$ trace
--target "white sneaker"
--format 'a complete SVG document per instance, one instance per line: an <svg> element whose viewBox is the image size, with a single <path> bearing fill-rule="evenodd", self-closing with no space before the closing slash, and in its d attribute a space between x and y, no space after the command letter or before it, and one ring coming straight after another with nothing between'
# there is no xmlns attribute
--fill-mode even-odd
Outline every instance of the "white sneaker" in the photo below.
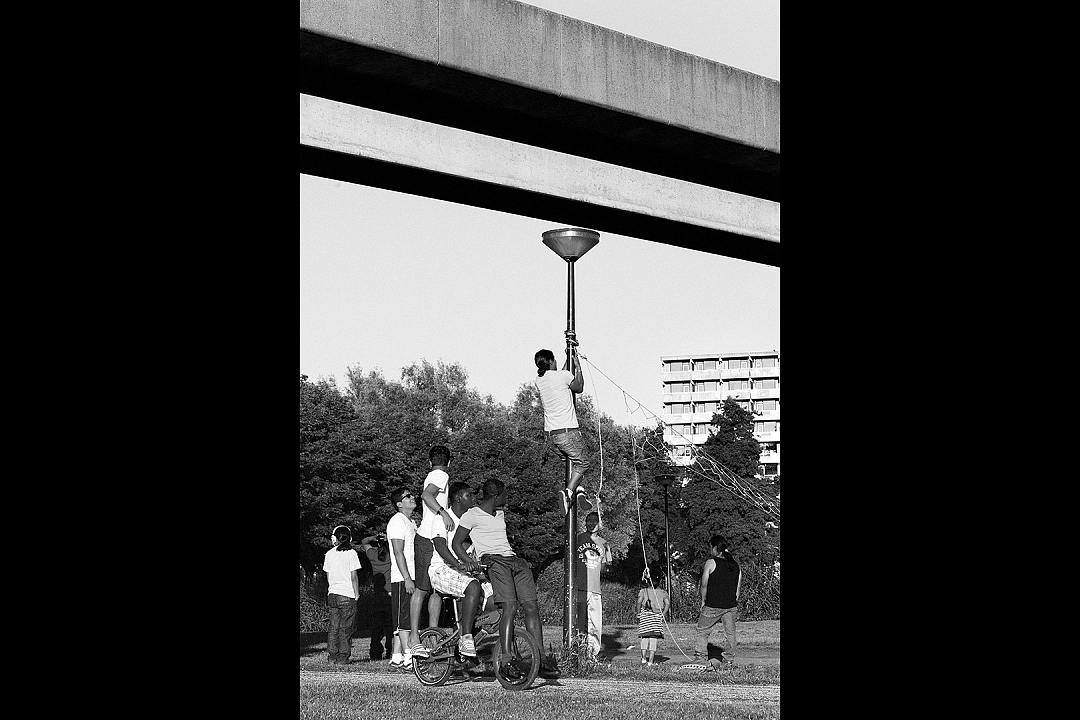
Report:
<svg viewBox="0 0 1080 720"><path fill-rule="evenodd" d="M569 503L569 499L570 493L568 489L562 489L559 494L561 505L564 516L568 513Z"/></svg>

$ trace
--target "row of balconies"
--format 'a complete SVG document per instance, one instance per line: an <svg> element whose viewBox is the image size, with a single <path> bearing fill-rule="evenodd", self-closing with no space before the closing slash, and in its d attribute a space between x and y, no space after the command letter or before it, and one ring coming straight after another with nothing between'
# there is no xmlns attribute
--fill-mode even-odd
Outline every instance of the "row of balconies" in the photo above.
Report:
<svg viewBox="0 0 1080 720"><path fill-rule="evenodd" d="M728 397L732 397L738 400L751 399L780 398L780 388L725 391L713 391L666 393L662 393L662 402L666 404L676 402L696 402L715 401L719 402Z"/></svg>
<svg viewBox="0 0 1080 720"><path fill-rule="evenodd" d="M701 411L697 412L672 414L665 414L662 419L664 423L669 424L692 423L709 423L714 413L709 411ZM773 410L754 414L754 421L780 421L780 410Z"/></svg>
<svg viewBox="0 0 1080 720"><path fill-rule="evenodd" d="M662 379L667 382L697 380L717 380L771 377L780 377L780 366L760 368L747 368L723 370L662 371Z"/></svg>
<svg viewBox="0 0 1080 720"><path fill-rule="evenodd" d="M686 439L690 439L692 443L696 445L704 443L708 436L708 430L704 433L696 432L692 435L686 433L678 434L665 430L663 437L664 442L673 445L685 444ZM760 443L780 441L780 431L763 433L754 433L755 438ZM777 450L774 454L779 458L779 453Z"/></svg>

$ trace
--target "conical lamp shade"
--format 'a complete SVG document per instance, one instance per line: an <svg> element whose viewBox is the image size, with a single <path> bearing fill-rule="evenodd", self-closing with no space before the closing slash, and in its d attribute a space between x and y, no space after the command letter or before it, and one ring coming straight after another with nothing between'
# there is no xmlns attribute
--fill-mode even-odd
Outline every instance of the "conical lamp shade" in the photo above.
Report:
<svg viewBox="0 0 1080 720"><path fill-rule="evenodd" d="M542 233L543 243L565 260L572 261L581 257L599 242L599 232L578 228L563 228Z"/></svg>

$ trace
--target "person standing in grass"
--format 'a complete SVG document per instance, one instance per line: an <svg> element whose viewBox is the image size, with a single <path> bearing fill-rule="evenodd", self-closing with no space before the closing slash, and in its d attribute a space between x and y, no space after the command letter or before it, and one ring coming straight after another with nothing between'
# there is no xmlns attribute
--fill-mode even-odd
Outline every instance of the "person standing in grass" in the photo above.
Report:
<svg viewBox="0 0 1080 720"><path fill-rule="evenodd" d="M741 581L741 569L730 552L730 544L726 538L720 535L713 535L710 540L710 557L705 561L699 587L702 605L696 625L697 642L695 649L695 663L705 665L719 665L720 661L708 661L708 640L716 624L721 622L726 635L727 649L722 654L723 662L729 665L733 663L736 655L736 634L737 604Z"/></svg>
<svg viewBox="0 0 1080 720"><path fill-rule="evenodd" d="M387 524L386 534L391 548L391 609L393 622L396 632L390 664L390 668L398 670L407 668L413 662L409 643L411 622L410 617L410 601L415 588L414 579L414 541L417 528L411 516L416 507L416 496L406 488L397 488L391 495L391 503L398 510Z"/></svg>
<svg viewBox="0 0 1080 720"><path fill-rule="evenodd" d="M653 587L651 577L647 567L642 576L642 586L638 596L638 629L642 665L653 665L658 639L663 639L663 618L669 606L669 597L667 592L659 587ZM662 583L663 577L658 578L658 584Z"/></svg>
<svg viewBox="0 0 1080 720"><path fill-rule="evenodd" d="M385 656L392 657L394 632L391 608L390 553L385 534L370 536L364 539L360 549L364 550L372 568L372 581L374 593L371 614L371 632L369 652L370 659L378 661Z"/></svg>
<svg viewBox="0 0 1080 720"><path fill-rule="evenodd" d="M613 560L609 543L599 535L599 514L593 510L586 516L585 531L578 533L575 539L576 576L578 580L576 591L576 607L579 631L587 635L587 641L594 655L599 654L602 646L602 605L601 572Z"/></svg>
<svg viewBox="0 0 1080 720"><path fill-rule="evenodd" d="M332 664L346 664L351 656L351 637L355 627L359 594L358 570L362 567L359 557L351 544L351 530L346 526L340 525L334 528L331 538L333 546L325 555L322 569L326 572L328 589L327 604L329 611L328 658Z"/></svg>

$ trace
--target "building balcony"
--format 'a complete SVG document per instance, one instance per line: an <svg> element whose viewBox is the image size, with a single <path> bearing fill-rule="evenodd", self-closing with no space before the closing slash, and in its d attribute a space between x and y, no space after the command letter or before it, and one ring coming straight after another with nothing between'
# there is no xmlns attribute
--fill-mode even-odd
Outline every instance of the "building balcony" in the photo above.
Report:
<svg viewBox="0 0 1080 720"><path fill-rule="evenodd" d="M780 377L780 369L778 365L774 367L756 368L752 368L749 375L753 378L772 377Z"/></svg>
<svg viewBox="0 0 1080 720"><path fill-rule="evenodd" d="M683 403L681 402L689 403L692 399L692 394L688 392L683 393L662 393L662 402L666 404L677 402Z"/></svg>
<svg viewBox="0 0 1080 720"><path fill-rule="evenodd" d="M770 451L761 453L759 460L762 463L780 463L780 451Z"/></svg>
<svg viewBox="0 0 1080 720"><path fill-rule="evenodd" d="M721 370L696 370L692 372L692 379L697 381L712 380L718 380L722 379Z"/></svg>
<svg viewBox="0 0 1080 720"><path fill-rule="evenodd" d="M754 433L754 437L759 443L770 442L780 442L780 431L773 431L775 432Z"/></svg>
<svg viewBox="0 0 1080 720"><path fill-rule="evenodd" d="M664 382L689 381L691 380L691 371L679 371L671 372L664 370L661 374Z"/></svg>
<svg viewBox="0 0 1080 720"><path fill-rule="evenodd" d="M693 401L697 402L716 401L718 402L722 400L722 396L720 391L695 391L691 393Z"/></svg>
<svg viewBox="0 0 1080 720"><path fill-rule="evenodd" d="M662 421L666 424L685 424L694 422L695 415L692 413L679 413L677 414L666 414L662 417Z"/></svg>
<svg viewBox="0 0 1080 720"><path fill-rule="evenodd" d="M750 376L750 368L741 368L739 369L721 370L720 373L721 379L748 379Z"/></svg>
<svg viewBox="0 0 1080 720"><path fill-rule="evenodd" d="M764 411L759 413L755 412L754 419L762 421L780 421L780 410L771 410L769 411Z"/></svg>
<svg viewBox="0 0 1080 720"><path fill-rule="evenodd" d="M778 398L780 397L780 388L774 388L770 389L755 389L751 391L750 397L753 399Z"/></svg>

